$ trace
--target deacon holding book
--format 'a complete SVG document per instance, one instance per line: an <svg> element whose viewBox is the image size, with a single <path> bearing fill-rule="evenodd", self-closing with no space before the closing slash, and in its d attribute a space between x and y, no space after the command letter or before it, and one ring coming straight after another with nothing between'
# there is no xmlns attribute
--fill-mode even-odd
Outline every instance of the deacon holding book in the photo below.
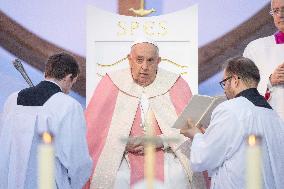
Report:
<svg viewBox="0 0 284 189"><path fill-rule="evenodd" d="M251 134L260 135L262 139L262 182L263 188L270 189L281 189L284 185L284 181L282 177L284 174L284 123L263 97L259 93L256 89L260 79L259 71L255 64L249 59L241 57L237 57L228 60L225 64L223 80L220 83L223 88L228 100L217 106L213 112L210 123L204 134L195 126L191 125L189 120L189 129L181 129L182 134L192 139L190 158L192 169L198 172L208 170L211 176L211 189L234 189L245 188L245 161L246 137Z"/></svg>
<svg viewBox="0 0 284 189"><path fill-rule="evenodd" d="M45 68L45 80L40 82L37 86L24 89L9 96L5 104L0 129L0 189L34 189L39 188L38 183L39 176L38 155L38 146L41 142L41 133L48 132L53 135L53 142L55 161L55 175L54 182L57 188L67 189L71 188L78 189L82 188L87 181L90 175L92 167L92 162L88 152L86 137L86 127L83 110L80 104L74 99L67 95L73 85L76 81L80 71L78 63L71 55L64 53L60 53L52 55L48 59Z"/></svg>
<svg viewBox="0 0 284 189"><path fill-rule="evenodd" d="M193 174L189 164L189 159L183 152L190 143L190 140L180 134L178 129L171 128L180 113L191 98L191 92L186 82L178 75L164 70L157 67L161 60L158 47L154 41L144 38L133 43L128 57L129 63L129 68L122 70L106 74L99 83L86 110L87 128L87 138L90 152L94 162L94 168L89 185L85 188L97 189L102 188L128 189L144 179L144 155L145 143L140 139L144 136L147 129L146 118L148 111L152 111L154 115L154 119L151 126L157 139L155 143L155 157L154 170L155 180L162 182L167 188L190 189L188 188L200 189L205 188L204 179L202 174ZM170 143L163 139L169 137L179 138L179 141ZM122 140L131 137L128 141Z"/></svg>

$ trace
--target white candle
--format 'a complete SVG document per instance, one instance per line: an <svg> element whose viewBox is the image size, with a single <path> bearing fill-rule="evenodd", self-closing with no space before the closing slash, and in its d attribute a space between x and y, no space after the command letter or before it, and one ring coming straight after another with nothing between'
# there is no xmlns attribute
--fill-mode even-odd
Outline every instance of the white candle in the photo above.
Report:
<svg viewBox="0 0 284 189"><path fill-rule="evenodd" d="M147 189L153 189L154 181L154 173L155 165L154 167L155 159L155 147L153 144L154 131L153 126L154 116L153 112L149 109L147 116L146 123L146 135L147 139L145 147L145 174L147 186Z"/></svg>
<svg viewBox="0 0 284 189"><path fill-rule="evenodd" d="M42 144L39 145L38 150L38 188L41 189L54 189L55 187L55 181L54 172L55 168L54 157L54 150L52 144L52 137L49 133L45 132L42 135Z"/></svg>
<svg viewBox="0 0 284 189"><path fill-rule="evenodd" d="M262 164L261 143L261 139L259 136L251 135L247 137L247 141L246 160L246 189L261 189L262 187L262 175L261 173L262 169L261 162Z"/></svg>

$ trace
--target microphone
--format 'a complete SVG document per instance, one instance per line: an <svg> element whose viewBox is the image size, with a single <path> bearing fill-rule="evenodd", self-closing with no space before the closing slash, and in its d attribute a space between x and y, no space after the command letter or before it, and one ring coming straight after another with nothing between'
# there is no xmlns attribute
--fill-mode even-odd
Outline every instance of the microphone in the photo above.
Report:
<svg viewBox="0 0 284 189"><path fill-rule="evenodd" d="M15 59L12 63L13 63L14 67L20 72L22 76L31 88L32 87L34 86L31 80L25 70L20 60L19 59Z"/></svg>

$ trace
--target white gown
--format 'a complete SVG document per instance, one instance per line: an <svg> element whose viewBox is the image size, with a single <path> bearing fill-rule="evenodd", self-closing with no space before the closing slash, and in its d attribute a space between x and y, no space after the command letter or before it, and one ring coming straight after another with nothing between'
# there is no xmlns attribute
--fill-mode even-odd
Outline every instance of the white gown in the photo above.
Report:
<svg viewBox="0 0 284 189"><path fill-rule="evenodd" d="M280 116L284 121L284 85L278 85L272 87L269 81L269 76L271 75L278 65L284 63L284 44L276 44L275 40L274 35L266 37L255 40L248 44L248 45L244 51L243 56L253 60L259 69L261 78L258 88L261 94L265 94L267 86L271 92L271 97L268 101L272 107Z"/></svg>
<svg viewBox="0 0 284 189"><path fill-rule="evenodd" d="M194 171L202 171L207 170L211 176L211 189L238 189L245 188L245 154L246 146L245 139L248 134L254 133L262 136L262 140L263 166L262 170L263 180L263 189L282 189L284 186L283 174L284 176L284 124L280 117L273 110L253 105L250 101L243 97L238 97L220 104L213 112L210 125L204 134L197 134L193 140L191 150L191 166Z"/></svg>
<svg viewBox="0 0 284 189"><path fill-rule="evenodd" d="M40 142L40 134L44 131L49 130L54 136L55 162L55 178L57 188L64 189L72 188L81 189L90 176L92 167L92 162L88 152L86 137L86 128L83 111L81 105L74 99L63 93L59 92L50 97L42 106L25 106L17 105L17 93L10 96L5 105L2 117L2 123L0 135L0 189L37 189L37 146Z"/></svg>

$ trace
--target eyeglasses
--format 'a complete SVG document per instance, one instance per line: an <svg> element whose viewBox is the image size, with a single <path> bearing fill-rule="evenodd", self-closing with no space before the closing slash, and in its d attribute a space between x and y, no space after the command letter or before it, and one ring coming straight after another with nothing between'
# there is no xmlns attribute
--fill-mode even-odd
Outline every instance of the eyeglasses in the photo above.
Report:
<svg viewBox="0 0 284 189"><path fill-rule="evenodd" d="M282 8L276 8L269 11L269 14L273 16L280 16L282 12L284 15L284 7L280 7Z"/></svg>
<svg viewBox="0 0 284 189"><path fill-rule="evenodd" d="M225 86L225 82L230 79L232 78L232 76L228 76L228 77L221 81L219 83L222 88L223 90Z"/></svg>

